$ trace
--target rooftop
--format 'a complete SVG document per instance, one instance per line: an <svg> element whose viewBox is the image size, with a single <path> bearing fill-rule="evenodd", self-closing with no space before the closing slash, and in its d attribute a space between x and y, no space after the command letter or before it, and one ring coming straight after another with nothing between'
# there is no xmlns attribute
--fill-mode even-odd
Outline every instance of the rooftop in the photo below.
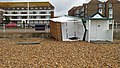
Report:
<svg viewBox="0 0 120 68"><path fill-rule="evenodd" d="M28 2L0 2L0 7L27 7L27 4ZM29 2L30 8L31 7L38 7L42 6L45 7L43 6L50 7L54 8L54 6L48 2Z"/></svg>

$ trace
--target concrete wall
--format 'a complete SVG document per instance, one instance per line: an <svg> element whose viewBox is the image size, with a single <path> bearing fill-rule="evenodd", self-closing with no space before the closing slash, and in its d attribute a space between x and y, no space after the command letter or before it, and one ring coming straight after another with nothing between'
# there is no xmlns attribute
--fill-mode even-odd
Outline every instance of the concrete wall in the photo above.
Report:
<svg viewBox="0 0 120 68"><path fill-rule="evenodd" d="M50 33L0 33L0 38L47 38L51 37Z"/></svg>

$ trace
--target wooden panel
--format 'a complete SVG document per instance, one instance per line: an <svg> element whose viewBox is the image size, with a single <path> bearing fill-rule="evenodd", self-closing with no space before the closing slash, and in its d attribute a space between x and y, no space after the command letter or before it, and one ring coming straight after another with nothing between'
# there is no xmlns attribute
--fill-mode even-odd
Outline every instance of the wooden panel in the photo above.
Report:
<svg viewBox="0 0 120 68"><path fill-rule="evenodd" d="M51 20L50 25L51 29L50 27L51 35L51 36L55 38L55 39L60 41L61 39L62 41L61 34L61 23L57 22L52 22Z"/></svg>

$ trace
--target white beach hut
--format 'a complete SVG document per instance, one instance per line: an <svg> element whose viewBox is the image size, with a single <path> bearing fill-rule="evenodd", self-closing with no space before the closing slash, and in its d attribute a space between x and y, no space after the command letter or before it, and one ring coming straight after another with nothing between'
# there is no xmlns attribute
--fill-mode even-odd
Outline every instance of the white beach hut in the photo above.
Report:
<svg viewBox="0 0 120 68"><path fill-rule="evenodd" d="M86 22L86 30L87 28L86 37L86 41L90 42L91 41L111 41L112 43L113 39L113 34L114 24L114 20L111 18L107 18L103 16L103 15L98 12L96 13L90 17L88 19Z"/></svg>

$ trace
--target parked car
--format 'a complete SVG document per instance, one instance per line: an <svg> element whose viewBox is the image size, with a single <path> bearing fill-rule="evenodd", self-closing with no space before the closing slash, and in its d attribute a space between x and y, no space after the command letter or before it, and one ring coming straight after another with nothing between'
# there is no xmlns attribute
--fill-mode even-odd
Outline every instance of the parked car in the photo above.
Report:
<svg viewBox="0 0 120 68"><path fill-rule="evenodd" d="M7 28L13 28L17 26L17 24L13 22L11 23L9 23L4 26Z"/></svg>

